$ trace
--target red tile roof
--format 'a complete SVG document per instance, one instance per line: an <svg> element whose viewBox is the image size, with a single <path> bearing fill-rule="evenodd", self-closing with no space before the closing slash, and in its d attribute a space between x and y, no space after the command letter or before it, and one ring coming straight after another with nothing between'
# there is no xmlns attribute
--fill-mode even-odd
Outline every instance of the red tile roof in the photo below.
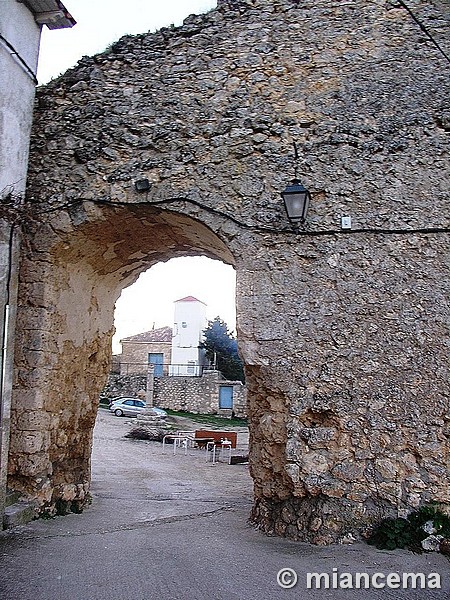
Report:
<svg viewBox="0 0 450 600"><path fill-rule="evenodd" d="M164 328L155 329L128 337L122 339L121 342L138 342L142 343L159 342L172 342L172 328L168 327L162 327Z"/></svg>
<svg viewBox="0 0 450 600"><path fill-rule="evenodd" d="M206 305L205 303L192 296L187 296L187 297L174 301L177 302L199 302Z"/></svg>

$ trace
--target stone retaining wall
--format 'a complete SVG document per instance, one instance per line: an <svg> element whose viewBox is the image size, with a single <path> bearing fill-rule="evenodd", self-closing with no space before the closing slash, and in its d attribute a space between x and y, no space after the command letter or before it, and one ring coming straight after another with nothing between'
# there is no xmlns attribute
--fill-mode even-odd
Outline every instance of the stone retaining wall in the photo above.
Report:
<svg viewBox="0 0 450 600"><path fill-rule="evenodd" d="M153 401L155 406L180 411L185 411L202 414L216 414L227 416L247 417L247 402L245 386L240 382L232 382L222 379L218 371L204 372L203 377L154 377L154 392ZM114 397L126 396L137 397L139 392L146 389L147 377L134 375L126 376L115 374L110 374L107 383L100 396L101 399L108 400ZM220 385L233 386L233 409L219 409L219 403Z"/></svg>
<svg viewBox="0 0 450 600"><path fill-rule="evenodd" d="M240 382L231 382L222 379L218 371L204 372L203 377L154 377L154 403L158 406L180 411L186 411L203 414L215 414L227 416L247 417L247 402L245 386ZM220 409L219 402L220 386L233 386L233 409Z"/></svg>
<svg viewBox="0 0 450 600"><path fill-rule="evenodd" d="M138 393L146 390L147 380L147 376L133 375L121 375L118 373L111 373L108 377L106 384L100 395L100 400L107 401L115 397L127 396L132 397L138 397Z"/></svg>

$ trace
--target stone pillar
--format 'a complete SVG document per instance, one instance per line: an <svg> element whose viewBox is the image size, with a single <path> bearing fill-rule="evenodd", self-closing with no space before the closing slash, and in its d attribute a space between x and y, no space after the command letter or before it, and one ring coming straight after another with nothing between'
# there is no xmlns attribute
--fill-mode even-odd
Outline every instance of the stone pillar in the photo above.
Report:
<svg viewBox="0 0 450 600"><path fill-rule="evenodd" d="M151 412L153 407L154 393L154 364L148 364L147 377L147 383L145 396L146 408L143 413L137 415L136 424L133 428L130 433L136 437L140 437L142 439L162 440L163 436L167 433L170 428L168 424L163 419ZM144 394L138 393L140 397Z"/></svg>

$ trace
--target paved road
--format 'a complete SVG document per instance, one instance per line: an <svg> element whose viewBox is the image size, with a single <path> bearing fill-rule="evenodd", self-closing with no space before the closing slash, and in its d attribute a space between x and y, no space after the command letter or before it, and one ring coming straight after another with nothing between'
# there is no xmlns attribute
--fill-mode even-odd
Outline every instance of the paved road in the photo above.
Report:
<svg viewBox="0 0 450 600"><path fill-rule="evenodd" d="M187 456L162 452L160 444L126 439L122 436L129 426L127 421L101 411L96 428L93 458L93 505L82 514L37 521L17 530L0 533L0 600L217 600L334 599L450 599L449 562L442 555L431 554L418 556L404 551L389 552L378 551L364 544L320 548L263 535L247 524L251 502L252 486L246 465L206 464L204 452L193 451ZM306 572L332 572L337 567L338 572L367 573L439 572L442 577L442 589L362 589L306 589ZM293 568L298 574L298 584L291 589L282 589L276 582L277 571L285 567Z"/></svg>

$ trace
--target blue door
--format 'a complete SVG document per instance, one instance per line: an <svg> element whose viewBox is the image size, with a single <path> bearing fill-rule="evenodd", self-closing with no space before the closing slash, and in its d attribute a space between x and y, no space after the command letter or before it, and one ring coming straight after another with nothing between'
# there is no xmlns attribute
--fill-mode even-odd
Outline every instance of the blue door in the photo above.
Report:
<svg viewBox="0 0 450 600"><path fill-rule="evenodd" d="M219 395L219 409L233 409L233 386L220 386Z"/></svg>
<svg viewBox="0 0 450 600"><path fill-rule="evenodd" d="M154 366L154 376L158 377L162 377L163 375L163 353L149 353L148 356L148 360L149 364L153 364Z"/></svg>

